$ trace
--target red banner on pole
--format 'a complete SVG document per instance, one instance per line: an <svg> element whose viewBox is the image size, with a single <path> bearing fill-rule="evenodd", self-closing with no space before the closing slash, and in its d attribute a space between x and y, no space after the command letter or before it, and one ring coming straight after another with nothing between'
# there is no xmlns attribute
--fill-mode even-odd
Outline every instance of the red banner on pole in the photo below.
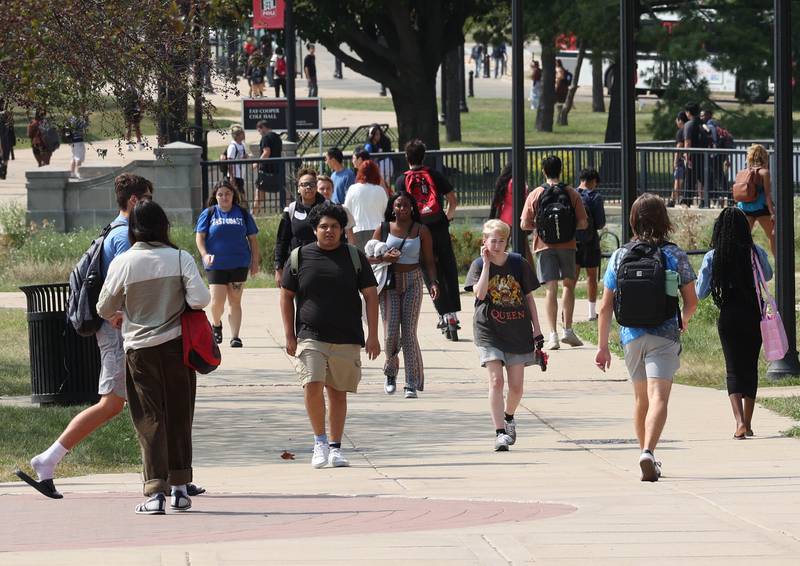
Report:
<svg viewBox="0 0 800 566"><path fill-rule="evenodd" d="M253 27L256 29L284 29L284 18L285 0L253 0Z"/></svg>

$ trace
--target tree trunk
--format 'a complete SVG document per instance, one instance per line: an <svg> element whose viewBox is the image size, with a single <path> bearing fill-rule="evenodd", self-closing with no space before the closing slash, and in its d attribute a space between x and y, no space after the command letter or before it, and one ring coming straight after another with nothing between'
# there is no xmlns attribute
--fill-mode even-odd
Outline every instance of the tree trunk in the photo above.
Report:
<svg viewBox="0 0 800 566"><path fill-rule="evenodd" d="M568 125L568 115L574 104L574 100L579 84L579 77L586 51L585 44L581 41L576 61L576 65L573 74L573 79L567 97L565 104L558 117L558 125Z"/></svg>
<svg viewBox="0 0 800 566"><path fill-rule="evenodd" d="M445 114L446 138L448 142L461 141L461 131L460 110L461 92L459 76L459 64L463 69L463 58L460 57L459 49L455 48L446 55L446 64L443 70L446 75L446 79L447 89L444 95L445 99Z"/></svg>
<svg viewBox="0 0 800 566"><path fill-rule="evenodd" d="M609 109L605 138L605 143L617 143L621 141L621 96L619 68L617 62L612 62L610 71L611 75L611 81Z"/></svg>
<svg viewBox="0 0 800 566"><path fill-rule="evenodd" d="M425 82L419 80L412 82L405 82L403 76L396 83L387 85L390 89L397 119L399 147L402 149L408 141L417 138L421 139L426 145L428 149L439 149L439 128L437 112L436 79L435 75Z"/></svg>
<svg viewBox="0 0 800 566"><path fill-rule="evenodd" d="M553 132L554 107L556 98L555 89L555 65L556 53L554 45L554 37L540 38L542 47L542 93L536 119L536 131Z"/></svg>
<svg viewBox="0 0 800 566"><path fill-rule="evenodd" d="M609 71L611 77L609 110L604 142L609 143L621 143L621 103L619 75L619 67L616 61L612 61ZM601 164L599 170L600 177L610 184L619 186L621 175L621 154L619 150L603 150Z"/></svg>
<svg viewBox="0 0 800 566"><path fill-rule="evenodd" d="M592 112L600 112L604 113L606 111L604 98L603 79L603 71L602 67L603 59L602 54L599 50L594 49L591 56L592 74Z"/></svg>

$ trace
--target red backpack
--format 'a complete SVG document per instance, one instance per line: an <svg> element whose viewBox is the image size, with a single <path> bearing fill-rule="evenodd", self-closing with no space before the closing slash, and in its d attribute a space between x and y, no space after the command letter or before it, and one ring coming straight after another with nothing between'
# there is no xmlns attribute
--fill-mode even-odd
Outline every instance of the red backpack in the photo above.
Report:
<svg viewBox="0 0 800 566"><path fill-rule="evenodd" d="M286 77L286 62L284 56L277 59L275 67L275 71L278 77Z"/></svg>
<svg viewBox="0 0 800 566"><path fill-rule="evenodd" d="M185 366L196 371L201 374L208 374L215 370L221 363L221 352L214 339L212 329L205 312L201 309L194 310L187 303L181 317L183 360ZM186 291L182 271L182 262L180 276L184 296ZM181 260L181 253L179 249L179 263Z"/></svg>
<svg viewBox="0 0 800 566"><path fill-rule="evenodd" d="M438 191L428 167L422 167L418 169L412 169L405 172L405 188L416 202L421 216L424 217L441 214L442 210Z"/></svg>

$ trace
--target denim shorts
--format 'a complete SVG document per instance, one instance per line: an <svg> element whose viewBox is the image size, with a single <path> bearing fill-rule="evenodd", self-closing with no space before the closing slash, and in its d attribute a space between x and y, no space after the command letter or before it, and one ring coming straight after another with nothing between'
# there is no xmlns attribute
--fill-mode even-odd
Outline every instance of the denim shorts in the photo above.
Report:
<svg viewBox="0 0 800 566"><path fill-rule="evenodd" d="M517 365L531 366L536 363L534 350L528 353L520 354L504 352L500 349L489 346L477 346L480 362L482 367L486 367L486 363L492 361L500 361L505 367Z"/></svg>

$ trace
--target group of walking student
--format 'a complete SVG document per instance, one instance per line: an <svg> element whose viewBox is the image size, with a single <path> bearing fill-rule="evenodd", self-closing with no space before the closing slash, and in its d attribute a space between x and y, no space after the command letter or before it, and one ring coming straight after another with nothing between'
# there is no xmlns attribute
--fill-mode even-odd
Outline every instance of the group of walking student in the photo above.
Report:
<svg viewBox="0 0 800 566"><path fill-rule="evenodd" d="M416 399L425 388L424 365L416 330L426 289L445 320L460 307L448 224L457 203L454 190L441 175L423 165L425 145L415 139L405 146L410 169L396 180L394 193L388 196L377 165L368 158L359 163L354 183L339 197L347 206L330 201L337 182L306 168L298 173L297 199L283 212L274 253L286 352L293 359L314 438L311 464L314 468L350 466L341 444L346 422L348 393L356 393L361 379L361 349L372 361L380 356L379 311L384 321L384 393L396 393L400 351L404 359L404 398ZM62 498L53 481L57 465L74 446L129 405L142 453L145 500L134 509L139 514L164 514L167 508L182 512L192 508L190 497L205 491L193 484L191 434L196 386L195 371L183 364L180 317L185 308L209 308L214 341L223 342L222 316L227 302L230 347L241 348L242 292L248 274L260 271L257 226L230 181L219 182L196 223L196 241L210 290L206 287L192 255L171 244L167 215L153 199L154 189L148 180L125 172L114 180L119 214L97 239L103 283L95 309L103 320L95 334L103 362L99 382L100 402L77 415L56 441L30 461L36 479L18 469L17 475L47 497ZM662 466L654 454L665 425L672 381L680 365L680 335L687 331L699 299L711 295L720 312L718 327L725 358L728 391L735 422L734 439L752 437L764 301L760 289L772 275L767 253L753 242L748 216L738 206L723 209L714 225L711 246L696 277L685 251L668 240L673 228L664 199L648 192L635 199L629 215L634 237L611 255L603 277L604 289L596 311L592 295L588 319L598 319L597 367L605 372L613 361L608 345L612 315L616 318L634 395L634 428L640 447L641 481L659 481ZM518 440L515 413L523 397L525 367L536 365L546 371L549 350L583 344L572 330L575 282L582 267L594 278L599 268L600 250L597 232L606 221L598 171L582 170L578 190L562 181L562 162L552 155L542 161L545 183L528 193L520 218L521 228L532 231L532 254L509 253L511 178L500 174L490 220L483 225L480 253L469 268L464 289L474 294L473 334L479 362L488 373L488 395L495 451L507 451ZM533 293L544 285L549 338L545 340ZM564 285L561 337L556 330L558 281ZM763 194L768 173L765 162L753 164Z"/></svg>

